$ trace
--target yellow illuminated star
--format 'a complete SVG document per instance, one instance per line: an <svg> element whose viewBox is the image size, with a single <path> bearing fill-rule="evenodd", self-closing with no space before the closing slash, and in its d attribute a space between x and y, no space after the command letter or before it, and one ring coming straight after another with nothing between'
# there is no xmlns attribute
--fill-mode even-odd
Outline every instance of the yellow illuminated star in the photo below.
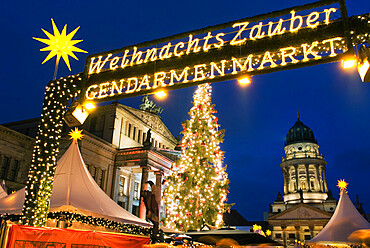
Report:
<svg viewBox="0 0 370 248"><path fill-rule="evenodd" d="M266 235L269 236L271 235L271 231L270 230L266 230Z"/></svg>
<svg viewBox="0 0 370 248"><path fill-rule="evenodd" d="M75 128L75 130L71 130L69 133L69 135L72 137L69 139L72 139L77 142L77 140L81 140L83 137L83 135L81 134L83 130L79 130L78 128Z"/></svg>
<svg viewBox="0 0 370 248"><path fill-rule="evenodd" d="M70 56L78 60L78 59L73 52L79 52L88 53L81 49L73 46L83 40L71 40L80 27L77 28L67 35L66 33L67 25L65 25L61 33L59 31L54 22L51 18L54 34L53 35L43 29L42 30L47 36L49 39L36 38L34 37L32 38L48 45L49 46L39 50L41 51L50 51L48 55L42 63L43 65L47 61L57 55L56 62L58 64L61 56L70 70L71 70L68 56Z"/></svg>
<svg viewBox="0 0 370 248"><path fill-rule="evenodd" d="M338 184L337 185L340 189L341 190L345 190L347 187L348 183L343 179L342 180L338 180Z"/></svg>
<svg viewBox="0 0 370 248"><path fill-rule="evenodd" d="M260 226L256 224L254 224L253 227L253 231L261 230L261 226Z"/></svg>

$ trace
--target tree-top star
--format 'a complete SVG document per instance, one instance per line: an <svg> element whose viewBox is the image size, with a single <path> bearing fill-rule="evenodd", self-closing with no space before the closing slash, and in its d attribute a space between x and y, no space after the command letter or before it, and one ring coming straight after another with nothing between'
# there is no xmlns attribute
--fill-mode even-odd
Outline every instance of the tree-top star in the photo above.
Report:
<svg viewBox="0 0 370 248"><path fill-rule="evenodd" d="M47 61L57 55L56 62L58 64L61 57L62 57L67 66L71 70L68 56L70 56L78 60L78 59L73 52L79 52L88 53L81 49L73 46L83 40L71 40L80 27L78 27L67 35L66 33L67 25L65 25L61 33L59 31L54 22L51 18L54 34L53 35L43 29L42 30L47 36L49 39L36 38L34 37L32 38L48 45L49 46L39 50L41 51L50 51L48 55L42 63L43 65Z"/></svg>
<svg viewBox="0 0 370 248"><path fill-rule="evenodd" d="M347 187L348 183L343 179L342 180L338 180L338 184L337 185L340 189L341 190L345 190Z"/></svg>
<svg viewBox="0 0 370 248"><path fill-rule="evenodd" d="M73 139L73 141L81 140L83 137L82 131L84 130L79 130L76 126L75 130L71 130L69 133L69 135L72 137L69 139Z"/></svg>

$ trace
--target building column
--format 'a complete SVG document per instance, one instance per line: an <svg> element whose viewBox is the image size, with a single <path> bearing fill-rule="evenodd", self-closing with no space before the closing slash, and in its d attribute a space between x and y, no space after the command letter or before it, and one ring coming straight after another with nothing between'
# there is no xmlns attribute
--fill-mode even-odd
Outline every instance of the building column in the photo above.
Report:
<svg viewBox="0 0 370 248"><path fill-rule="evenodd" d="M287 227L285 226L281 226L282 231L282 235L283 243L284 247L287 247L287 243L286 230Z"/></svg>
<svg viewBox="0 0 370 248"><path fill-rule="evenodd" d="M158 217L160 223L161 217L161 205L162 187L162 178L164 174L163 171L157 171L155 172L156 178L156 191L155 193L156 199L158 206Z"/></svg>
<svg viewBox="0 0 370 248"><path fill-rule="evenodd" d="M127 209L131 214L133 209L134 196L134 192L135 178L135 174L133 173L131 173L128 180L128 196Z"/></svg>
<svg viewBox="0 0 370 248"><path fill-rule="evenodd" d="M323 165L322 167L323 171L323 179L325 192L328 192L327 182L326 177L326 169Z"/></svg>
<svg viewBox="0 0 370 248"><path fill-rule="evenodd" d="M113 200L117 203L118 199L119 187L120 168L115 166L113 169L114 170L113 174L112 189L111 195Z"/></svg>
<svg viewBox="0 0 370 248"><path fill-rule="evenodd" d="M316 179L319 186L320 191L323 192L324 192L323 189L323 182L321 174L319 167L319 165L317 164L315 165L316 169Z"/></svg>
<svg viewBox="0 0 370 248"><path fill-rule="evenodd" d="M144 220L146 220L146 208L142 197L142 193L143 191L148 189L148 184L146 183L148 180L148 167L146 166L142 166L142 174L141 181L140 198L140 208L139 217Z"/></svg>
<svg viewBox="0 0 370 248"><path fill-rule="evenodd" d="M296 191L295 189L296 193L299 189L298 184L299 179L298 170L298 165L294 165L294 167L296 176L295 180L296 178L295 182L296 186Z"/></svg>
<svg viewBox="0 0 370 248"><path fill-rule="evenodd" d="M288 193L287 180L286 170L287 169L283 168L282 167L283 179L284 195Z"/></svg>
<svg viewBox="0 0 370 248"><path fill-rule="evenodd" d="M311 240L314 236L314 226L313 225L309 225L310 234L311 236Z"/></svg>
<svg viewBox="0 0 370 248"><path fill-rule="evenodd" d="M295 228L295 232L296 230L295 235L297 240L300 241L301 240L300 237L300 226L294 226Z"/></svg>
<svg viewBox="0 0 370 248"><path fill-rule="evenodd" d="M309 191L313 190L311 188L310 180L309 169L309 164L305 164L306 174L307 189Z"/></svg>

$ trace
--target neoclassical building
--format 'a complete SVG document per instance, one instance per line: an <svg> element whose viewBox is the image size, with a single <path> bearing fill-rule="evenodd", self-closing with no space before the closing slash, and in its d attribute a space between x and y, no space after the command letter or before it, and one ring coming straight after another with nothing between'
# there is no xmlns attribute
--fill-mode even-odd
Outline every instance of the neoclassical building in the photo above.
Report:
<svg viewBox="0 0 370 248"><path fill-rule="evenodd" d="M174 150L178 142L161 120L160 116L149 109L143 110L133 108L115 102L108 105L98 107L90 115L82 126L84 137L79 143L80 151L88 169L100 187L115 201L121 206L136 215L145 218L143 210L140 206L140 192L148 188L147 180L154 182L160 191L162 183L162 177L169 173L173 162L179 158L180 151ZM27 176L38 126L39 118L0 125L0 179L5 180L9 193L25 186ZM70 143L68 134L69 128L65 126L59 148L59 157L65 152Z"/></svg>
<svg viewBox="0 0 370 248"><path fill-rule="evenodd" d="M268 222L272 230L272 238L288 247L293 247L296 239L301 241L310 239L316 235L329 220L336 207L337 202L333 197L331 191L327 188L326 171L326 162L323 155L319 152L319 146L312 130L301 121L298 112L298 118L295 124L289 130L286 136L286 141L284 149L285 155L282 159L280 166L282 170L283 182L283 195L279 192L276 200L270 206Z"/></svg>

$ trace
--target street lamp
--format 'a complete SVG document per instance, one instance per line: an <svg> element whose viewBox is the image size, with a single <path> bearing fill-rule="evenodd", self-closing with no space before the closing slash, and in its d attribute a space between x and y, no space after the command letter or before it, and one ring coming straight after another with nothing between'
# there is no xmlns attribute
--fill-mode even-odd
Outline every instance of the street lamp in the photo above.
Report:
<svg viewBox="0 0 370 248"><path fill-rule="evenodd" d="M342 60L342 65L343 69L347 69L355 67L357 65L357 61L355 56L352 56L348 57Z"/></svg>
<svg viewBox="0 0 370 248"><path fill-rule="evenodd" d="M71 127L79 126L83 124L92 110L95 109L95 105L91 102L88 102L82 105L77 101L74 101L71 105L66 112L64 116L64 119L68 126Z"/></svg>
<svg viewBox="0 0 370 248"><path fill-rule="evenodd" d="M242 86L246 86L250 84L251 84L251 78L248 76L238 79L239 84Z"/></svg>
<svg viewBox="0 0 370 248"><path fill-rule="evenodd" d="M163 98L167 95L165 91L158 91L154 93L156 97L161 98Z"/></svg>

